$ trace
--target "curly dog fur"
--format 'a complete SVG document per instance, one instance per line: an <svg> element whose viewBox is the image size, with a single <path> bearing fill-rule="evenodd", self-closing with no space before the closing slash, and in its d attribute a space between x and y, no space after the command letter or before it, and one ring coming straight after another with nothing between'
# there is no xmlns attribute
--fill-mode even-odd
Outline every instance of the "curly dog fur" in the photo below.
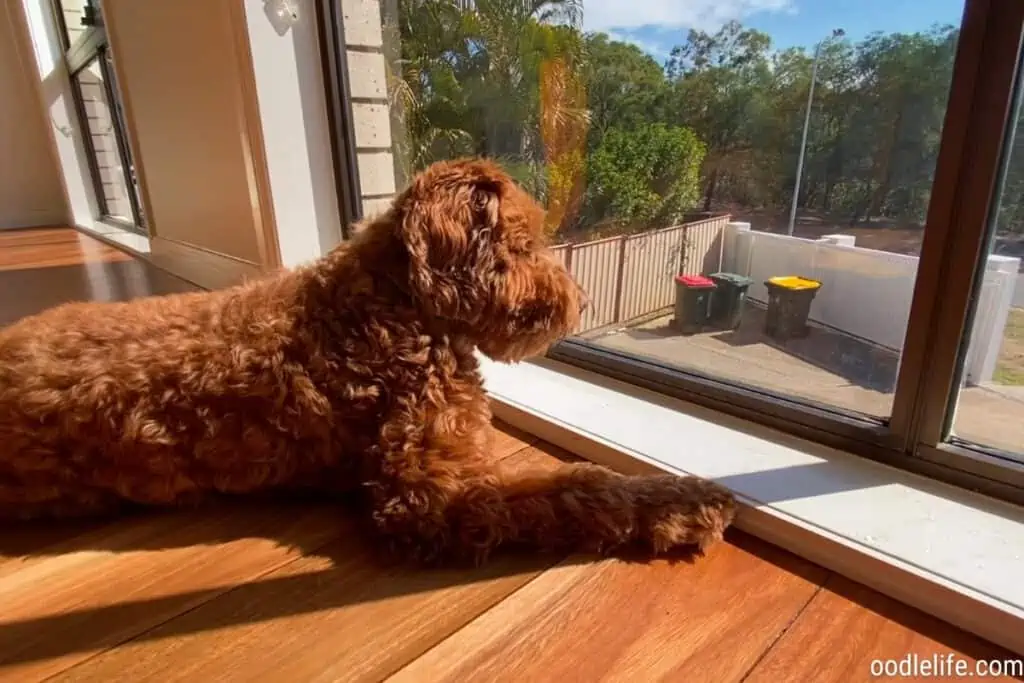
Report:
<svg viewBox="0 0 1024 683"><path fill-rule="evenodd" d="M57 307L0 330L0 519L107 514L127 504L176 505L218 495L315 488L329 493L360 493L367 519L384 544L418 560L462 559L480 561L502 543L548 549L606 551L638 542L657 554L679 545L704 547L720 537L733 518L735 502L725 489L700 479L667 475L628 477L592 464L566 464L558 469L504 472L489 458L491 414L473 350L507 363L538 354L577 326L585 297L569 273L548 254L542 241L543 210L497 166L481 159L438 163L417 176L384 216L363 226L356 237L311 265L226 290L143 299L117 304L77 303Z"/></svg>

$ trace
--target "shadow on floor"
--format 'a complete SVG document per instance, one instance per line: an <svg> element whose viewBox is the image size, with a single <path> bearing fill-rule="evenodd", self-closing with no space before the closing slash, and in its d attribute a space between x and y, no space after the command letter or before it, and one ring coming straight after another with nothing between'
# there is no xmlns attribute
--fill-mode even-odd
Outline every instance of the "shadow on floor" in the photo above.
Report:
<svg viewBox="0 0 1024 683"><path fill-rule="evenodd" d="M139 260L0 270L0 291L5 293L0 304L0 326L11 324L22 318L68 302L83 301L117 302L144 296L196 291L197 287Z"/></svg>
<svg viewBox="0 0 1024 683"><path fill-rule="evenodd" d="M821 591L827 591L897 624L936 643L949 652L957 652L977 660L1000 661L1019 660L1014 654L914 608L908 606L837 574L833 574L825 583Z"/></svg>
<svg viewBox="0 0 1024 683"><path fill-rule="evenodd" d="M0 642L25 644L21 648L8 648L0 662L1 667L111 647L110 634L140 628L133 642L204 632L242 624L262 623L288 617L497 580L502 577L533 575L557 565L580 565L601 562L601 557L510 550L497 555L481 567L424 568L404 566L379 559L371 539L359 534L353 519L342 510L303 503L266 505L239 503L198 511L144 514L104 524L45 525L28 523L0 536L0 556L55 557L83 551L102 551L116 554L218 544L241 539L265 537L285 547L298 547L301 553L240 584L185 591L166 596L126 599L105 605L75 609L0 623ZM821 569L764 542L731 530L728 537L734 545L792 573L821 580ZM291 515L293 519L308 518L312 514L337 514L337 532L311 546L299 523L276 534L262 534L257 531L270 515ZM120 567L111 562L108 581L128 583L145 578L134 574L130 560ZM307 571L280 571L282 567L307 555L328 560L310 564ZM683 565L691 564L698 555L685 549L660 561ZM634 565L650 561L644 553L628 549L616 557ZM153 621L159 628L137 627ZM42 545L32 548L31 537Z"/></svg>
<svg viewBox="0 0 1024 683"><path fill-rule="evenodd" d="M556 565L578 565L596 562L599 558L583 555L559 556L522 553L500 557L477 569L421 569L388 567L375 563L367 541L354 537L344 517L339 517L339 536L305 552L329 558L328 566L311 566L309 572L273 572L236 585L189 591L161 597L124 600L113 604L61 612L0 624L0 641L26 644L10 653L0 665L21 664L111 647L111 632L118 633L123 626L152 622L155 615L166 615L156 625L131 636L132 643L183 636L388 600L405 595L426 593L514 576L528 577ZM994 647L859 585L855 585L783 550L736 530L729 530L725 537L733 546L841 596L945 645L974 657L992 656ZM143 549L161 549L160 535L132 544L59 543L51 549L40 548L34 554L63 554L83 550L106 550L117 553ZM178 533L177 545L201 545L229 540L228 528L213 537L202 531L203 525L192 524L193 535ZM240 537L252 534L244 506L234 509ZM286 546L297 542L297 538L285 533L273 539ZM668 561L691 562L694 556L683 554ZM130 571L110 579L132 582ZM85 530L80 524L64 530L75 535ZM704 562L711 562L720 548L713 548ZM627 562L645 562L644 558L625 556Z"/></svg>
<svg viewBox="0 0 1024 683"><path fill-rule="evenodd" d="M736 348L766 345L841 378L856 386L887 394L895 390L899 360L899 354L834 330L811 324L808 337L779 341L771 338L764 332L766 312L762 307L748 304L745 309L740 327L736 330L722 331L709 330L689 338L690 342L710 349L714 341ZM622 334L637 340L680 336L670 325L670 318L665 318L663 324L626 329Z"/></svg>

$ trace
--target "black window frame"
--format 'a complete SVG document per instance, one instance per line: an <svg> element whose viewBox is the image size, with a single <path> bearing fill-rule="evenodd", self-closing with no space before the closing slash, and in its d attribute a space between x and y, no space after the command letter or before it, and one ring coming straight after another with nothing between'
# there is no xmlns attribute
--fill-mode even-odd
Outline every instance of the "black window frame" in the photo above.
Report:
<svg viewBox="0 0 1024 683"><path fill-rule="evenodd" d="M61 0L51 0L51 12L57 27L64 53L64 62L68 73L75 112L93 184L94 193L100 213L99 218L136 233L146 234L147 225L141 202L141 181L129 141L122 100L112 65L112 54L103 19L101 0L84 0L89 23L82 21L86 29L71 42ZM112 214L107 204L97 153L88 124L88 118L78 78L81 72L94 63L98 64L102 77L102 85L109 112L120 164L132 214L130 222Z"/></svg>
<svg viewBox="0 0 1024 683"><path fill-rule="evenodd" d="M316 0L315 7L321 65L327 103L327 115L331 136L331 153L337 201L342 221L341 230L343 240L350 239L352 226L363 219L362 196L356 147L345 35L340 0Z"/></svg>

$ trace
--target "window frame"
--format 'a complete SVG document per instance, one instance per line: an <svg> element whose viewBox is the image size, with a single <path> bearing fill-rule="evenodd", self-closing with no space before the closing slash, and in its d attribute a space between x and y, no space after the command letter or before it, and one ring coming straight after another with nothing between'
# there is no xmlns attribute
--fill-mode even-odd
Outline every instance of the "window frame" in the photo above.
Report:
<svg viewBox="0 0 1024 683"><path fill-rule="evenodd" d="M341 216L342 240L349 240L352 235L352 226L363 219L357 149L355 140L354 117L350 87L344 24L339 0L315 0L315 10L324 86L327 103L327 119L330 132L331 153L337 202Z"/></svg>
<svg viewBox="0 0 1024 683"><path fill-rule="evenodd" d="M752 386L612 350L574 337L557 343L548 354L550 358L865 457L1018 504L1024 504L1024 465L988 448L946 438L950 409L955 405L973 309L974 286L984 272L989 215L1002 165L1007 126L1012 116L1024 39L1024 4L1016 0L965 0L917 275L890 416L884 419L832 406L826 407ZM352 100L348 93L345 63L344 28L334 0L317 0L326 83L341 103L331 121L337 166L355 167L356 154L351 131ZM358 201L345 217L347 222L362 217ZM353 172L347 179L358 197L358 178Z"/></svg>
<svg viewBox="0 0 1024 683"><path fill-rule="evenodd" d="M123 107L111 62L112 56L104 22L101 0L85 0L85 6L93 8L96 21L90 25L71 43L61 0L51 0L50 7L64 51L64 63L68 73L74 107L93 185L93 189L101 219L138 234L146 235L146 223L141 204L141 178L130 147ZM103 184L84 101L78 79L79 74L95 61L99 67L122 172L132 214L131 222L111 214L102 188Z"/></svg>
<svg viewBox="0 0 1024 683"><path fill-rule="evenodd" d="M945 218L944 240L934 237L930 246L925 235L925 249L942 250L941 271L933 270L928 274L934 279L935 295L930 303L934 308L925 340L933 340L921 362L925 370L917 373L916 402L904 405L900 416L914 437L910 455L922 460L963 469L1024 491L1024 464L1010 452L950 435L978 300L975 294L980 288L995 231L994 220L1010 150L1008 145L1021 110L1022 78L1021 69L1024 64L1024 3L993 0L984 38L972 110L964 128L964 153L959 162L953 209Z"/></svg>

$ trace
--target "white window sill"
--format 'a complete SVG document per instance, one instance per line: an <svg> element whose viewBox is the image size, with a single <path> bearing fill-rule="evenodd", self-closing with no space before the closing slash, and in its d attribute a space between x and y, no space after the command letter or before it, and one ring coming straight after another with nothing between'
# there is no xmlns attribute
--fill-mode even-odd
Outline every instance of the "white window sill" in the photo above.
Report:
<svg viewBox="0 0 1024 683"><path fill-rule="evenodd" d="M584 458L627 472L658 470L692 474L717 481L734 491L743 504L735 526L1022 655L1024 650L1024 509L788 435L550 360L509 366L482 359L483 372L497 417Z"/></svg>
<svg viewBox="0 0 1024 683"><path fill-rule="evenodd" d="M85 233L109 242L126 249L132 253L144 258L151 254L151 246L148 237L112 223L106 222L100 218L88 224L77 226Z"/></svg>

